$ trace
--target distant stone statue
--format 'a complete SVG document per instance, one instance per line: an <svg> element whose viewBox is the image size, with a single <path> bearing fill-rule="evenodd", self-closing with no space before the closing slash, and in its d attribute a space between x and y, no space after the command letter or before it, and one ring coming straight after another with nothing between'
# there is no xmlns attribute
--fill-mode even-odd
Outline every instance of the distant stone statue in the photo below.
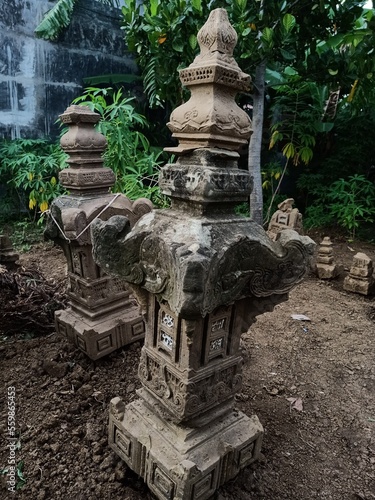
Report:
<svg viewBox="0 0 375 500"><path fill-rule="evenodd" d="M278 234L284 229L292 229L299 233L299 234L303 234L302 215L297 208L292 208L294 203L294 198L288 198L282 202L278 205L278 209L273 215L269 224L267 232L270 238L274 241L278 239Z"/></svg>
<svg viewBox="0 0 375 500"><path fill-rule="evenodd" d="M364 253L357 253L353 258L353 262L348 276L345 278L343 286L346 291L358 293L365 295L371 294L375 292L375 281L373 273L373 264L371 259Z"/></svg>
<svg viewBox="0 0 375 500"><path fill-rule="evenodd" d="M16 262L19 258L19 254L14 251L11 240L10 240L9 236L4 234L5 235L0 235L0 264L5 265L9 269L16 267Z"/></svg>
<svg viewBox="0 0 375 500"><path fill-rule="evenodd" d="M316 265L315 269L319 279L332 279L336 277L340 273L341 269L334 261L332 243L328 236L324 237L318 249L318 253L316 261Z"/></svg>

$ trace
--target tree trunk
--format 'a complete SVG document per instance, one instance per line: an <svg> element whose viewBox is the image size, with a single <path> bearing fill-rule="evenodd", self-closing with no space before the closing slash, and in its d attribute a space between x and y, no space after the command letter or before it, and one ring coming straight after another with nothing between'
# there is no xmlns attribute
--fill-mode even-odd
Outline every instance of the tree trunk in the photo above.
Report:
<svg viewBox="0 0 375 500"><path fill-rule="evenodd" d="M265 76L266 66L266 60L263 60L256 68L254 84L253 101L253 121L252 119L253 132L251 136L248 151L248 169L253 178L253 190L250 196L250 215L253 220L263 226L263 200L261 170L261 155L262 139L264 115Z"/></svg>

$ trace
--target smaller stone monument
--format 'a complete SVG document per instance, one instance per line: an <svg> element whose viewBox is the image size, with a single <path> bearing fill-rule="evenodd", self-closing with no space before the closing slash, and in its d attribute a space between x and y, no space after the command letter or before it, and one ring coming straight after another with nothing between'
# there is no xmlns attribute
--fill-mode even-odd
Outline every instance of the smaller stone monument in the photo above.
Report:
<svg viewBox="0 0 375 500"><path fill-rule="evenodd" d="M17 267L16 262L19 258L19 254L14 251L11 241L8 235L4 234L0 236L0 264L5 265L9 269L13 269Z"/></svg>
<svg viewBox="0 0 375 500"><path fill-rule="evenodd" d="M130 293L124 280L111 277L93 261L90 227L95 219L105 220L115 215L127 216L130 227L143 215L151 211L152 205L148 199L140 199L133 202L121 194L112 194L108 192L115 182L115 175L111 169L103 166L102 154L106 147L106 138L94 129L101 116L91 111L85 106L70 106L60 117L63 122L69 126L69 131L61 137L61 146L69 156L68 162L69 167L60 172L60 182L71 194L58 197L52 202L45 232L46 238L51 239L63 249L68 265L68 294L70 301L68 309L57 311L55 315L56 330L69 339L92 359L95 360L121 347L144 337L145 325L137 303Z"/></svg>
<svg viewBox="0 0 375 500"><path fill-rule="evenodd" d="M332 279L336 277L340 273L341 269L334 261L332 243L329 237L325 236L319 246L318 251L316 262L316 272L320 280L321 279Z"/></svg>
<svg viewBox="0 0 375 500"><path fill-rule="evenodd" d="M353 258L353 262L348 276L345 278L343 286L344 290L367 295L375 292L375 280L373 274L373 264L371 259L364 253L357 253Z"/></svg>
<svg viewBox="0 0 375 500"><path fill-rule="evenodd" d="M294 202L294 198L288 198L282 202L278 205L278 209L273 215L270 221L267 232L268 236L274 241L278 240L278 235L282 230L287 229L292 229L298 233L302 235L303 233L302 219L302 215L297 208L292 208Z"/></svg>

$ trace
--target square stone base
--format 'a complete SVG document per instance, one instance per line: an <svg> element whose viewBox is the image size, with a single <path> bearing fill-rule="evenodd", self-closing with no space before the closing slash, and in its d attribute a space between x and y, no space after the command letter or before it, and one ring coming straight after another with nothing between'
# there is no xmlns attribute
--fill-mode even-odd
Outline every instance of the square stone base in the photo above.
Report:
<svg viewBox="0 0 375 500"><path fill-rule="evenodd" d="M263 428L256 416L249 417L237 410L232 410L226 414L215 418L201 427L191 428L162 419L141 400L137 400L126 407L119 397L111 401L109 424L109 445L126 463L134 471L141 476L158 499L167 500L208 500L220 486L237 475L240 470L253 462L259 457L263 432Z"/></svg>
<svg viewBox="0 0 375 500"><path fill-rule="evenodd" d="M145 325L137 305L127 305L123 308L106 315L104 317L93 320L84 317L70 308L55 312L55 319L56 331L64 336L73 343L88 356L93 360L98 359L122 347L138 340L143 340L145 333Z"/></svg>
<svg viewBox="0 0 375 500"><path fill-rule="evenodd" d="M349 275L344 279L343 286L344 290L365 295L372 295L375 291L375 280L371 277L364 279L363 277L362 279L358 278L354 278Z"/></svg>

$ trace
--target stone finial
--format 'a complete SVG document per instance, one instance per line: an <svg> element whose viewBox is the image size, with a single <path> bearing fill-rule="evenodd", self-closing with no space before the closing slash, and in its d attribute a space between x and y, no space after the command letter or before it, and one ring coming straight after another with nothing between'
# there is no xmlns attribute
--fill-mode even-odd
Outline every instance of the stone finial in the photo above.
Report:
<svg viewBox="0 0 375 500"><path fill-rule="evenodd" d="M316 261L316 271L319 279L330 279L334 278L338 275L340 271L339 267L335 264L333 254L332 243L329 237L327 236L323 238L318 249L318 253Z"/></svg>
<svg viewBox="0 0 375 500"><path fill-rule="evenodd" d="M60 172L59 177L61 184L72 194L84 195L103 194L108 193L110 189L115 184L115 175L111 169L103 166L103 160L102 156L107 144L105 137L94 128L100 119L100 115L90 110L87 106L79 105L71 105L60 117L61 121L69 126L68 132L62 136L60 143L62 148L69 156L67 162L70 167Z"/></svg>
<svg viewBox="0 0 375 500"><path fill-rule="evenodd" d="M250 76L242 72L232 56L237 40L237 35L229 22L227 12L223 9L215 9L210 15L206 23L198 33L198 40L201 51L192 64L187 68L180 71L180 79L183 85L191 90L191 98L172 112L168 126L179 143L178 148L166 148L166 150L177 153L183 153L187 151L202 148L217 148L236 151L249 140L251 132L251 122L246 112L241 109L235 102L236 92L250 90Z"/></svg>
<svg viewBox="0 0 375 500"><path fill-rule="evenodd" d="M303 234L302 220L302 216L298 209L296 208L293 209L294 199L289 197L278 205L278 209L273 215L270 221L267 232L269 236L272 240L277 240L280 232L284 229L292 229L300 234Z"/></svg>
<svg viewBox="0 0 375 500"><path fill-rule="evenodd" d="M345 290L365 295L369 295L375 291L375 281L373 273L373 264L371 259L364 253L357 253L353 258L352 265L350 269L349 275L345 278L343 286Z"/></svg>

